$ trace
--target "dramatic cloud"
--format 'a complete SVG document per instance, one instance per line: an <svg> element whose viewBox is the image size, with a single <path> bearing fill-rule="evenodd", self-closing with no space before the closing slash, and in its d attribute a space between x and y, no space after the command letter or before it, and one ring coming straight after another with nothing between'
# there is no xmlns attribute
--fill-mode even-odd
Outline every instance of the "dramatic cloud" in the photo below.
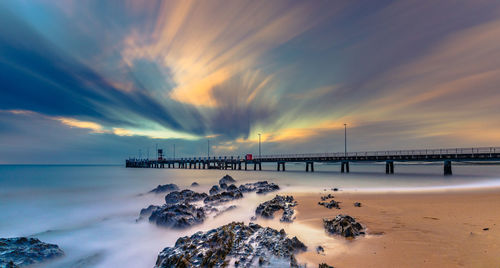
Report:
<svg viewBox="0 0 500 268"><path fill-rule="evenodd" d="M0 2L0 134L4 148L0 153L0 162L58 162L57 156L79 152L79 156L64 161L117 163L127 156L153 149L157 145L169 148L175 143L180 156L205 155L208 137L214 154L242 154L255 151L259 132L267 153L285 153L339 151L343 149L343 124L348 122L350 150L362 150L437 147L487 146L500 144L500 89L500 46L500 3L492 0L463 2L445 1L430 3L414 0L396 1L144 1L130 0L121 4L98 1L8 1ZM24 149L37 156L22 157ZM54 157L39 160L44 153Z"/></svg>

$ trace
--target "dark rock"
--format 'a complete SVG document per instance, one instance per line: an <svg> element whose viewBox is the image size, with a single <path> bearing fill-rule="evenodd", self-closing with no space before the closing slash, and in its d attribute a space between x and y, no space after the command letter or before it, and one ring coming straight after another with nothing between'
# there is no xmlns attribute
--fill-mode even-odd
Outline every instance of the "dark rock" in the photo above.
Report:
<svg viewBox="0 0 500 268"><path fill-rule="evenodd" d="M154 211L160 208L159 206L151 205L146 208L142 209L141 209L139 217L137 220L137 221L141 221L142 220L150 217L153 212Z"/></svg>
<svg viewBox="0 0 500 268"><path fill-rule="evenodd" d="M483 228L483 231L488 231L490 229L488 228Z"/></svg>
<svg viewBox="0 0 500 268"><path fill-rule="evenodd" d="M281 231L251 223L248 225L234 222L206 232L198 232L189 237L182 237L177 240L174 247L166 247L158 256L155 267L157 268L174 267L223 267L228 266L251 267L259 265L267 265L272 266L273 261L280 260L290 262L289 266L296 267L297 263L294 254L298 251L302 251L306 249L305 245L295 237L291 239L287 237L286 233L282 229Z"/></svg>
<svg viewBox="0 0 500 268"><path fill-rule="evenodd" d="M259 205L256 210L256 214L266 218L273 218L274 213L279 210L283 208L283 215L279 221L286 222L292 222L293 220L294 211L293 207L297 205L297 203L292 196L284 196L276 195L273 199L260 204Z"/></svg>
<svg viewBox="0 0 500 268"><path fill-rule="evenodd" d="M280 189L279 186L273 183L271 183L264 187L259 187L256 193L259 194L265 194L270 192L277 191Z"/></svg>
<svg viewBox="0 0 500 268"><path fill-rule="evenodd" d="M337 188L332 188L333 191L339 191L339 189Z"/></svg>
<svg viewBox="0 0 500 268"><path fill-rule="evenodd" d="M186 190L170 192L165 198L165 202L168 204L182 203L187 202L194 202L199 201L209 196L205 193L198 193L191 190L186 189Z"/></svg>
<svg viewBox="0 0 500 268"><path fill-rule="evenodd" d="M212 195L218 194L221 190L219 187L220 186L215 185L209 190L209 194Z"/></svg>
<svg viewBox="0 0 500 268"><path fill-rule="evenodd" d="M185 203L178 204L180 203L172 205L166 204L152 212L150 218L149 216L149 221L155 223L160 226L171 228L179 229L184 228L198 224L202 223L206 217L203 208L197 208L191 204Z"/></svg>
<svg viewBox="0 0 500 268"><path fill-rule="evenodd" d="M238 187L237 187L233 184L229 185L226 189L226 191L238 191Z"/></svg>
<svg viewBox="0 0 500 268"><path fill-rule="evenodd" d="M179 190L178 186L174 184L167 184L165 185L159 185L154 189L149 192L152 193L156 193L156 194L169 192Z"/></svg>
<svg viewBox="0 0 500 268"><path fill-rule="evenodd" d="M329 265L325 263L320 263L322 264L319 264L318 268L334 268L334 267Z"/></svg>
<svg viewBox="0 0 500 268"><path fill-rule="evenodd" d="M221 183L220 186L221 189L226 189L227 188L227 184L225 183Z"/></svg>
<svg viewBox="0 0 500 268"><path fill-rule="evenodd" d="M321 200L324 201L328 199L330 199L334 198L334 196L330 194L329 194L325 196L321 196Z"/></svg>
<svg viewBox="0 0 500 268"><path fill-rule="evenodd" d="M260 182L253 183L249 183L242 185L239 186L239 190L242 192L253 192L255 191L259 194L264 194L270 192L276 191L280 189L278 185L273 183L270 183L270 184L266 181L258 181Z"/></svg>
<svg viewBox="0 0 500 268"><path fill-rule="evenodd" d="M317 254L321 254L324 253L324 248L320 245L318 246L317 246L316 250Z"/></svg>
<svg viewBox="0 0 500 268"><path fill-rule="evenodd" d="M325 229L332 234L337 234L346 237L354 237L363 234L365 234L363 226L350 216L338 214L335 218L330 220L328 219L323 219Z"/></svg>
<svg viewBox="0 0 500 268"><path fill-rule="evenodd" d="M355 202L354 205L356 207L360 207L363 205L359 202Z"/></svg>
<svg viewBox="0 0 500 268"><path fill-rule="evenodd" d="M196 187L200 185L196 182L193 182L191 185L191 187Z"/></svg>
<svg viewBox="0 0 500 268"><path fill-rule="evenodd" d="M57 245L45 243L35 238L18 237L16 238L0 238L0 267L14 267L25 266L43 262L44 261L65 255L64 253Z"/></svg>
<svg viewBox="0 0 500 268"><path fill-rule="evenodd" d="M234 180L231 176L227 175L224 176L224 177L219 180L219 185L226 184L230 184L236 182L236 180Z"/></svg>
<svg viewBox="0 0 500 268"><path fill-rule="evenodd" d="M243 194L238 190L234 191L227 191L213 195L208 196L204 199L204 203L219 203L228 202L237 199L243 198Z"/></svg>
<svg viewBox="0 0 500 268"><path fill-rule="evenodd" d="M318 204L324 206L329 209L336 208L336 209L340 209L340 205L339 207L340 202L338 202L332 199L332 200L329 201L331 202L318 202Z"/></svg>

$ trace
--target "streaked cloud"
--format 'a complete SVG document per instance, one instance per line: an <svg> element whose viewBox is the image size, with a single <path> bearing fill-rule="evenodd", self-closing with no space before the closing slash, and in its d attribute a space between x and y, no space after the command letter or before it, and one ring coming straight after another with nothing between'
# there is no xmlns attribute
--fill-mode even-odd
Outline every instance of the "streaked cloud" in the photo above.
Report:
<svg viewBox="0 0 500 268"><path fill-rule="evenodd" d="M353 149L496 145L500 143L498 136L500 92L497 87L500 82L500 39L500 4L491 0L470 1L457 5L453 0L430 3L415 0L362 2L342 1L126 1L121 5L112 2L92 1L8 1L0 2L0 113L6 138L19 142L12 133L23 130L29 120L57 126L58 131L78 134L100 143L113 138L153 144L159 142L176 143L182 152L195 154L206 151L206 139L210 139L215 153L243 153L254 150L259 132L269 151L280 152L330 151L341 150L343 123L348 123Z"/></svg>

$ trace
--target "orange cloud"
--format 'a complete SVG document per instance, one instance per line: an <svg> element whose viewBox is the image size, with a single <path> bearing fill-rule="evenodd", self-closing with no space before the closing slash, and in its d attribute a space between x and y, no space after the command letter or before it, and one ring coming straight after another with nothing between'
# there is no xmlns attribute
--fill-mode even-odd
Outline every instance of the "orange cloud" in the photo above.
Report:
<svg viewBox="0 0 500 268"><path fill-rule="evenodd" d="M213 88L238 75L259 70L262 58L265 53L299 35L319 22L325 15L313 14L310 3L294 2L291 7L289 2L261 2L250 5L237 1L164 1L153 33L143 33L139 30L134 31L125 39L122 53L124 64L133 65L136 59L160 60L170 71L176 86L167 96L178 101L201 107L215 107L219 105L212 95ZM273 76L266 74L257 77L262 81L252 83L256 86L253 91L241 92L248 101L252 101ZM228 88L224 90L239 90L236 88Z"/></svg>

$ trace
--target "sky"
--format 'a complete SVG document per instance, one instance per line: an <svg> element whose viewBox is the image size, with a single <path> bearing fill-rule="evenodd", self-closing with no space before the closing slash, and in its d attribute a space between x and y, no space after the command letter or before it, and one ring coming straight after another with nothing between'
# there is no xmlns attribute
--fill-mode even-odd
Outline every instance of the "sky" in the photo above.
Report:
<svg viewBox="0 0 500 268"><path fill-rule="evenodd" d="M261 137L263 155L274 154L339 152L344 150L344 124L347 124L347 148L353 151L500 146L500 1L423 1L417 0L381 1L280 1L154 1L0 0L0 164L120 164L130 157L155 157L155 148L162 148L170 158L176 145L176 157L206 156L209 146L211 155L241 155L258 152L258 133Z"/></svg>

